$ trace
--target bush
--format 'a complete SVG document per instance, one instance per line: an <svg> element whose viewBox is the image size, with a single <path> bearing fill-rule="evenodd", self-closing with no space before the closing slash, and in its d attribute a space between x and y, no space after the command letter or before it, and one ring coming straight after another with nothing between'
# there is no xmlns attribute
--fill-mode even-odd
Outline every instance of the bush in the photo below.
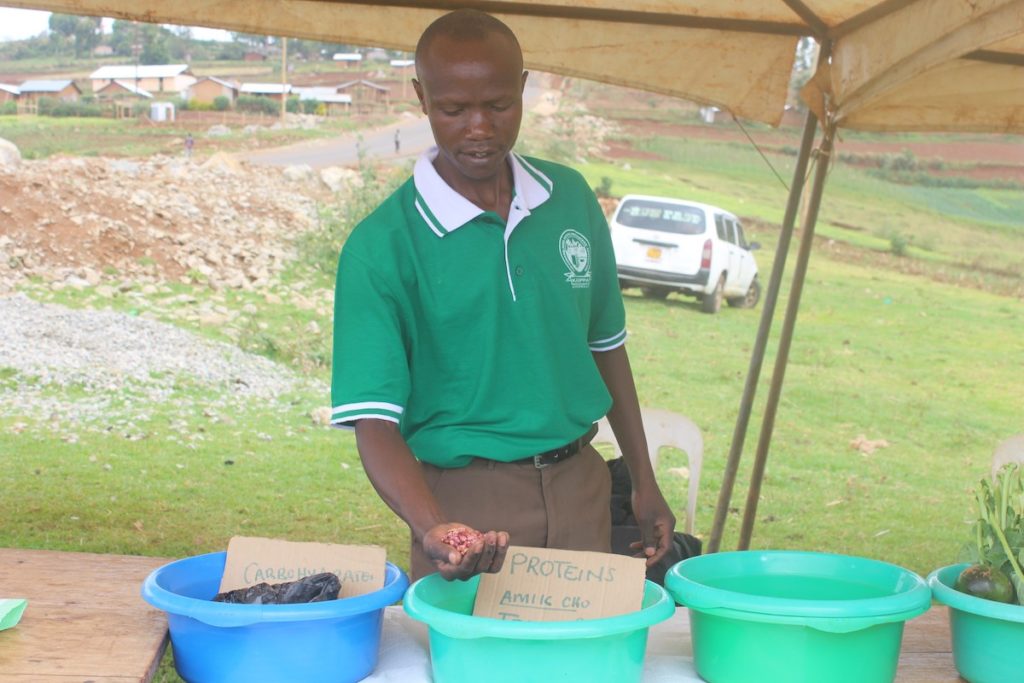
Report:
<svg viewBox="0 0 1024 683"><path fill-rule="evenodd" d="M899 232L894 232L890 237L890 250L895 256L904 257L908 255L908 249L910 241L906 236Z"/></svg>
<svg viewBox="0 0 1024 683"><path fill-rule="evenodd" d="M317 114L319 108L322 103L315 100L310 100L301 100L301 109L304 114Z"/></svg>
<svg viewBox="0 0 1024 683"><path fill-rule="evenodd" d="M203 102L193 98L193 99L188 100L187 104L189 110L196 111L209 111L213 109L213 105L211 103Z"/></svg>
<svg viewBox="0 0 1024 683"><path fill-rule="evenodd" d="M406 180L402 173L387 173L369 164L361 166L360 181L347 190L348 195L340 204L320 208L318 227L298 237L299 258L315 270L325 274L333 281L336 275L340 249L352 229L376 208Z"/></svg>
<svg viewBox="0 0 1024 683"><path fill-rule="evenodd" d="M254 113L262 113L273 115L280 113L280 104L276 101L266 97L246 95L242 95L237 98L236 109L240 111Z"/></svg>
<svg viewBox="0 0 1024 683"><path fill-rule="evenodd" d="M57 117L103 117L103 110L99 105L75 101L63 101L52 98L42 97L38 102L38 115Z"/></svg>
<svg viewBox="0 0 1024 683"><path fill-rule="evenodd" d="M593 190L598 197L606 198L610 198L611 196L612 179L610 177L602 176L600 185Z"/></svg>
<svg viewBox="0 0 1024 683"><path fill-rule="evenodd" d="M17 113L17 105L15 101L11 100L0 105L0 115L13 115Z"/></svg>
<svg viewBox="0 0 1024 683"><path fill-rule="evenodd" d="M300 99L297 97L289 97L286 102L286 111L290 113L298 113L300 110Z"/></svg>
<svg viewBox="0 0 1024 683"><path fill-rule="evenodd" d="M214 98L212 105L213 109L217 111L227 111L230 107L231 103L229 97L221 95Z"/></svg>

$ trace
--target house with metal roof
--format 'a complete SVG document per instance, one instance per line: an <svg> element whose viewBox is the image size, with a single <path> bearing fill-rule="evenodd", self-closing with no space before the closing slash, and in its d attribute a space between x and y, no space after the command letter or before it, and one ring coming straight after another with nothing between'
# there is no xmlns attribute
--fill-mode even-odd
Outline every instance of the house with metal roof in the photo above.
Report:
<svg viewBox="0 0 1024 683"><path fill-rule="evenodd" d="M215 99L222 96L228 98L229 102L234 103L239 93L239 84L211 76L202 77L181 94L188 101L195 101L206 104L212 104Z"/></svg>
<svg viewBox="0 0 1024 683"><path fill-rule="evenodd" d="M316 87L294 87L291 92L298 95L301 101L315 101L323 104L324 114L329 115L349 113L352 103L352 97L347 94L338 93L335 88L319 86Z"/></svg>
<svg viewBox="0 0 1024 683"><path fill-rule="evenodd" d="M134 83L120 80L115 80L94 92L97 98L104 99L124 99L128 98L151 99L154 97L149 91L136 87Z"/></svg>
<svg viewBox="0 0 1024 683"><path fill-rule="evenodd" d="M82 93L80 88L71 80L27 80L20 85L18 99L20 104L35 104L40 99L45 97L65 101L77 101Z"/></svg>
<svg viewBox="0 0 1024 683"><path fill-rule="evenodd" d="M289 84L275 83L242 83L239 88L239 94L243 95L265 97L278 101L285 97L292 92L292 86Z"/></svg>
<svg viewBox="0 0 1024 683"><path fill-rule="evenodd" d="M332 57L333 61L341 63L347 66L356 66L362 63L363 55L358 52L340 53L334 53Z"/></svg>
<svg viewBox="0 0 1024 683"><path fill-rule="evenodd" d="M359 79L342 83L336 87L337 92L346 92L351 95L354 108L360 113L366 113L374 110L387 109L390 105L390 88L365 79Z"/></svg>
<svg viewBox="0 0 1024 683"><path fill-rule="evenodd" d="M0 104L12 101L16 101L21 91L17 85L0 83Z"/></svg>
<svg viewBox="0 0 1024 683"><path fill-rule="evenodd" d="M176 94L182 92L198 80L185 63L174 65L107 65L96 70L89 76L94 93L115 81L130 82L137 88L157 94L168 93Z"/></svg>

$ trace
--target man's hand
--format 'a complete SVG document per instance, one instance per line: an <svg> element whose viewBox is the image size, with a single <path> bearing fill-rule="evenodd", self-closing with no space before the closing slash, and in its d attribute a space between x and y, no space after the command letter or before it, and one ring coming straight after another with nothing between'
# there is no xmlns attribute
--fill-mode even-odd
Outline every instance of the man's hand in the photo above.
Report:
<svg viewBox="0 0 1024 683"><path fill-rule="evenodd" d="M657 563L671 547L676 520L659 489L656 487L649 491L634 489L632 493L632 507L641 532L641 540L631 544L631 548L638 551L636 557L646 558L646 565L650 567Z"/></svg>
<svg viewBox="0 0 1024 683"><path fill-rule="evenodd" d="M481 573L494 573L501 569L508 547L509 538L507 532L490 531L481 533L463 524L455 523L445 523L434 526L427 532L422 541L422 548L445 580L464 580ZM462 553L457 546L448 543L454 538L447 536L451 532L457 532L458 538L464 538L470 534L480 534Z"/></svg>

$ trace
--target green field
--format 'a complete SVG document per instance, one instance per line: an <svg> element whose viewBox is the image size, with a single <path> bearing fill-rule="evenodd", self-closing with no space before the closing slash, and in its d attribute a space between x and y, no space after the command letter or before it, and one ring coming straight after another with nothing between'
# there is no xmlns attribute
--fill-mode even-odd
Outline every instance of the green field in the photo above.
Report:
<svg viewBox="0 0 1024 683"><path fill-rule="evenodd" d="M999 440L1023 430L1024 388L1024 192L1008 189L957 189L893 184L841 165L831 173L790 357L753 542L756 548L795 548L849 553L898 563L922 574L955 560L966 537L974 484L987 473L992 450ZM352 543L381 543L399 566L407 562L407 531L378 499L361 469L351 434L313 425L308 412L330 400L313 390L218 421L203 413L204 394L184 383L173 403L184 408L154 407L145 439L132 440L116 430L82 429L72 443L37 415L0 418L0 545L178 557L222 549L233 534ZM696 527L703 536L709 530L761 310L723 309L719 315L704 315L692 299L649 300L627 290L628 344L642 403L686 413L698 423L706 439ZM671 194L721 205L744 218L750 239L763 243L756 257L767 283L787 192L751 147L654 137L636 147L659 150L666 159L571 160L594 187L609 179L613 193ZM329 331L330 317L270 304L257 293L220 296L222 306L258 306L251 319L266 326L241 337L241 344L326 383L328 338L304 331L312 319ZM745 450L723 548L733 548L781 320L780 305ZM671 470L686 464L683 454L669 451L659 460L659 477L675 510L684 510L686 480ZM286 277L315 291L330 288L330 275L313 266L324 259L307 254ZM79 306L96 305L92 289L55 294L38 283L23 288L32 297ZM527 133L524 149L542 155L551 141ZM185 325L155 300L141 304L155 316ZM788 184L793 157L777 154L770 157ZM865 454L850 444L859 437L887 444ZM0 362L0 393L19 379ZM202 301L215 295L199 286L174 285ZM139 300L120 295L111 304L123 310L140 307ZM795 241L781 296L787 296ZM197 332L223 338L223 331L196 327Z"/></svg>

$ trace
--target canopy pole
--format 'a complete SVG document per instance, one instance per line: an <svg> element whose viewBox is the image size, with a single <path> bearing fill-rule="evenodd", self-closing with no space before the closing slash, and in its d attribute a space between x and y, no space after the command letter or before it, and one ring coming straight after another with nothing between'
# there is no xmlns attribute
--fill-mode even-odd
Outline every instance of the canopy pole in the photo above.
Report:
<svg viewBox="0 0 1024 683"><path fill-rule="evenodd" d="M830 164L835 131L835 124L829 120L823 127L823 136L818 152L817 165L806 214L786 312L780 337L778 350L753 468L740 534L738 549L745 550L749 548L779 400L782 388L794 329L814 236L814 230Z"/></svg>
<svg viewBox="0 0 1024 683"><path fill-rule="evenodd" d="M707 546L707 553L713 553L719 550L751 413L783 275L802 194L809 160L817 128L817 117L808 109L804 124L801 142L770 277L762 306L760 322L751 357L720 491L713 524Z"/></svg>

